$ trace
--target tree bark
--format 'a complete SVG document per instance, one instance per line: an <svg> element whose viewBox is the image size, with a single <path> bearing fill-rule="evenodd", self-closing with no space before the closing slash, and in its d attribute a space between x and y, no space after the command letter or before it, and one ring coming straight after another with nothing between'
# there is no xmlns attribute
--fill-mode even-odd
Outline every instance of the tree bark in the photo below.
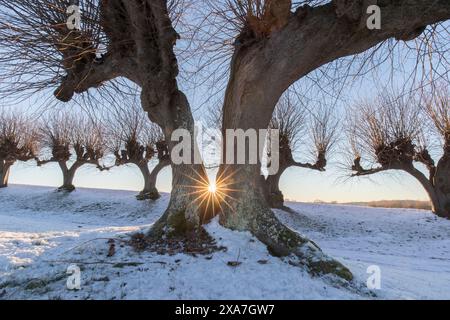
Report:
<svg viewBox="0 0 450 320"><path fill-rule="evenodd" d="M10 170L11 167L13 163L4 160L0 160L0 188L6 188L8 185Z"/></svg>
<svg viewBox="0 0 450 320"><path fill-rule="evenodd" d="M433 212L437 215L445 218L450 219L450 156L447 151L437 164L434 180L434 184L436 192L436 196L437 200L433 205Z"/></svg>
<svg viewBox="0 0 450 320"><path fill-rule="evenodd" d="M200 181L206 185L209 181L203 164L195 164L194 152L198 149L195 133L195 126L189 104L186 97L181 91L177 90L173 93L171 100L167 106L159 104L156 106L150 103L147 95L152 93L144 90L142 96L142 104L144 108L148 113L151 120L159 125L163 129L170 154L179 141L172 141L172 133L178 129L186 129L190 134L191 144L192 148L190 157L192 163L175 164L171 162L173 180L172 185L171 198L168 207L163 215L154 225L149 234L150 237L160 237L164 235L172 237L180 237L203 230L201 226L212 218L213 214L202 203L200 196L202 191ZM207 193L207 188L203 191Z"/></svg>
<svg viewBox="0 0 450 320"><path fill-rule="evenodd" d="M284 206L284 196L282 192L279 187L280 179L284 172L288 168L282 168L274 175L270 175L266 178L264 182L265 186L265 196L267 202L271 208L282 209Z"/></svg>

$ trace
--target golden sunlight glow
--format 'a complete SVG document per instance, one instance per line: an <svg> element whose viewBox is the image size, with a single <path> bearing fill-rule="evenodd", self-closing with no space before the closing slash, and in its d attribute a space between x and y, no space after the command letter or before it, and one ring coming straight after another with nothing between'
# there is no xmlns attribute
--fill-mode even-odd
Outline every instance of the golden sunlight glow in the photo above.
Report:
<svg viewBox="0 0 450 320"><path fill-rule="evenodd" d="M210 218L223 211L223 205L224 205L233 210L231 203L234 199L229 193L239 191L230 187L233 183L233 177L236 173L226 175L223 173L218 176L216 182L210 182L205 176L195 172L196 177L187 176L192 182L192 184L183 186L192 190L186 194L195 196L194 201L198 202L200 206L204 206L205 210L205 215L211 215Z"/></svg>
<svg viewBox="0 0 450 320"><path fill-rule="evenodd" d="M211 182L208 188L208 191L211 193L216 193L217 189L217 187L215 183L216 182L212 182L212 184Z"/></svg>

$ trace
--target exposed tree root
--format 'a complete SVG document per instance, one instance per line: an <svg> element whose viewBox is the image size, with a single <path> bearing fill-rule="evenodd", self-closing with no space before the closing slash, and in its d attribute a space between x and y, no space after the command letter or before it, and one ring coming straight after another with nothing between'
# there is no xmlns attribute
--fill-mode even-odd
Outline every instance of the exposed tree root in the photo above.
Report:
<svg viewBox="0 0 450 320"><path fill-rule="evenodd" d="M275 256L294 258L296 264L304 266L308 272L314 276L330 275L334 275L347 281L351 281L353 276L350 270L336 260L329 257L312 241L289 228L280 222L272 211L266 205L263 201L241 201L235 212L221 218L221 224L233 230L245 231L249 231L259 240L267 246L270 253Z"/></svg>
<svg viewBox="0 0 450 320"><path fill-rule="evenodd" d="M147 191L143 191L139 193L136 197L136 199L140 201L149 200L158 200L161 196L158 191L159 190L153 189L155 190Z"/></svg>
<svg viewBox="0 0 450 320"><path fill-rule="evenodd" d="M75 191L75 189L76 189L74 185L65 185L60 187L56 190L59 192L65 192L69 193Z"/></svg>
<svg viewBox="0 0 450 320"><path fill-rule="evenodd" d="M278 221L272 213L272 217L268 221L260 222L260 226L256 226L254 233L258 239L267 245L269 250L273 255L281 257L286 256L294 256L299 264L305 266L308 272L314 276L331 275L335 275L345 280L350 281L354 278L349 269L336 260L328 256L319 248L317 244L307 238L292 230Z"/></svg>
<svg viewBox="0 0 450 320"><path fill-rule="evenodd" d="M214 238L209 235L203 227L195 230L192 230L183 234L173 234L168 237L158 237L150 235L147 235L140 233L133 235L130 243L136 250L140 251L147 250L158 254L165 255L163 254L174 255L180 253L196 256L197 255L208 255L214 252L228 250L224 247L218 246Z"/></svg>
<svg viewBox="0 0 450 320"><path fill-rule="evenodd" d="M140 233L133 235L130 244L137 250L147 250L161 254L171 254L183 253L193 255L202 254L207 255L217 251L227 250L226 248L218 246L214 238L210 236L206 230L202 227L202 223L206 222L201 219L199 213L202 209L195 205L178 208L173 203L169 203L169 207L160 219L155 223L147 234Z"/></svg>

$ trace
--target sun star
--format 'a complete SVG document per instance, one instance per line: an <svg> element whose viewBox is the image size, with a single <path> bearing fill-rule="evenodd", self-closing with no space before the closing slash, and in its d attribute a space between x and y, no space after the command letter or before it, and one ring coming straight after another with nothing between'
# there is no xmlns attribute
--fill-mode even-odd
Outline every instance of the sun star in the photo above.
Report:
<svg viewBox="0 0 450 320"><path fill-rule="evenodd" d="M208 185L208 190L209 192L214 194L215 192L216 194L217 188L217 187L215 183L210 183L209 187Z"/></svg>

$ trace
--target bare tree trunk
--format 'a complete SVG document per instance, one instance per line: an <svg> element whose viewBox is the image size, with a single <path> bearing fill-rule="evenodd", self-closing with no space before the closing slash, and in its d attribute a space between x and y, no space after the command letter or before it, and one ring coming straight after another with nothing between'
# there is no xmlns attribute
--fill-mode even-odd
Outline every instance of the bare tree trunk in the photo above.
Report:
<svg viewBox="0 0 450 320"><path fill-rule="evenodd" d="M265 188L265 196L267 202L271 208L282 209L284 206L284 196L282 192L279 187L279 183L282 175L286 169L279 168L281 169L274 175L270 175L264 180Z"/></svg>
<svg viewBox="0 0 450 320"><path fill-rule="evenodd" d="M439 162L436 168L436 172L434 176L434 181L430 181L423 173L412 166L402 169L418 180L427 193L431 203L431 210L438 216L444 218L450 218L450 160L444 156Z"/></svg>
<svg viewBox="0 0 450 320"><path fill-rule="evenodd" d="M78 169L78 168L82 166L82 164L78 162L76 162L70 167L72 168L68 168L67 163L63 161L59 161L58 163L60 167L63 174L63 182L62 186L58 188L59 191L70 192L74 191L75 190L75 186L73 185L73 181L75 174Z"/></svg>
<svg viewBox="0 0 450 320"><path fill-rule="evenodd" d="M444 157L439 161L434 178L432 183L423 173L412 166L403 170L416 178L428 194L432 207L432 211L437 215L444 218L450 218L450 161Z"/></svg>
<svg viewBox="0 0 450 320"><path fill-rule="evenodd" d="M335 274L342 278L349 280L353 278L351 272L339 262L328 257L313 242L287 227L279 221L271 210L264 195L264 188L260 174L261 163L254 165L235 165L225 164L220 167L219 176L226 177L226 183L231 191L227 192L230 199L224 208L220 220L222 225L233 230L244 231L249 231L268 247L269 251L275 256L284 256L295 255L301 265L305 265L312 274ZM247 56L240 59L235 56L231 76L225 98L223 127L225 139L224 144L224 150L227 145L225 130L230 129L266 129L269 124L275 105L286 88L277 88L276 84L270 83L261 83L257 72L252 73L253 69L245 66ZM265 70L261 66L258 70ZM258 113L254 112L257 107ZM260 156L263 151L259 150Z"/></svg>
<svg viewBox="0 0 450 320"><path fill-rule="evenodd" d="M144 200L148 199L152 200L156 200L160 198L160 194L156 187L157 177L161 170L170 165L170 159L161 159L155 167L151 172L148 167L148 163L140 164L138 166L142 173L144 178L144 188L141 192L137 197L138 200Z"/></svg>
<svg viewBox="0 0 450 320"><path fill-rule="evenodd" d="M184 236L203 230L201 226L212 218L212 213L208 212L206 207L202 206L198 191L200 187L199 181L208 182L208 178L203 164L195 164L194 159L194 148L198 148L195 133L195 129L194 120L187 99L183 93L177 90L173 95L172 100L167 108L161 108L157 106L152 106L146 98L146 93L144 89L143 94L142 104L144 108L149 114L150 119L159 125L163 129L170 154L179 141L172 141L172 133L177 129L182 129L186 130L190 133L192 150L191 155L191 163L175 164L171 162L173 180L172 185L171 198L168 207L163 215L154 225L149 234L150 237L160 237L164 235L173 237Z"/></svg>
<svg viewBox="0 0 450 320"><path fill-rule="evenodd" d="M435 186L437 202L433 204L433 212L437 214L438 216L450 219L450 156L446 153L440 160L436 168L436 172L434 178L434 186Z"/></svg>
<svg viewBox="0 0 450 320"><path fill-rule="evenodd" d="M1 160L0 163L0 188L4 188L8 186L9 175L10 173L10 169L12 165L13 164L7 161Z"/></svg>
<svg viewBox="0 0 450 320"><path fill-rule="evenodd" d="M150 176L150 171L148 167L148 163L144 161L145 162L137 164L143 176L144 180L144 189L135 197L139 200L148 200L146 199L154 200L158 199L160 196L155 184L157 182L155 181L151 181Z"/></svg>

